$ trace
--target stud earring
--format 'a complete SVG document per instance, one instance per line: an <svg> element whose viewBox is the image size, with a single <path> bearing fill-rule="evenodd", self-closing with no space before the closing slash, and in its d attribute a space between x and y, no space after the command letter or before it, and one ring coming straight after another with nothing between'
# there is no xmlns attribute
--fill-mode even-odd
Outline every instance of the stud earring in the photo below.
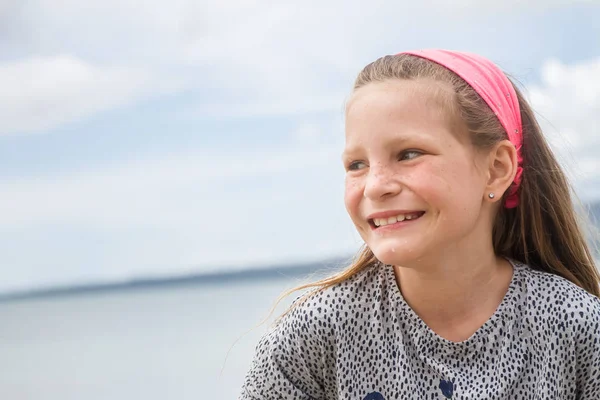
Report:
<svg viewBox="0 0 600 400"><path fill-rule="evenodd" d="M494 193L489 193L488 196L491 200L492 199L495 197Z"/></svg>

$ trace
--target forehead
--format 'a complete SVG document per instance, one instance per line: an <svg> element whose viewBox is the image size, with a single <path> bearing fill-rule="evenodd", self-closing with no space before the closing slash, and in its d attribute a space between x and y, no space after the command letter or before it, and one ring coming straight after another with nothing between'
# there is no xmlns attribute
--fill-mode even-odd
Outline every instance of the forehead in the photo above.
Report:
<svg viewBox="0 0 600 400"><path fill-rule="evenodd" d="M454 111L454 95L451 87L442 83L424 80L392 80L367 84L354 92L347 105L346 112L346 142L366 139L366 136L394 135L398 136L425 135L439 135L450 134L456 138L466 138L465 132L466 128L463 122Z"/></svg>

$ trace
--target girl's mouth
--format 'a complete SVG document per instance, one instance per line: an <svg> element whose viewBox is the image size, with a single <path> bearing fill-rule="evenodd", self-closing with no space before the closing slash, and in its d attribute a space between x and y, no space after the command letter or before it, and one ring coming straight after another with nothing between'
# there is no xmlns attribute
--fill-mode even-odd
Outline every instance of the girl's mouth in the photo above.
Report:
<svg viewBox="0 0 600 400"><path fill-rule="evenodd" d="M421 217L426 213L423 211L416 212L412 212L407 214L400 214L386 218L379 218L369 219L368 222L372 229L378 229L387 226L392 225L396 225L400 223L406 224L405 223L413 221Z"/></svg>

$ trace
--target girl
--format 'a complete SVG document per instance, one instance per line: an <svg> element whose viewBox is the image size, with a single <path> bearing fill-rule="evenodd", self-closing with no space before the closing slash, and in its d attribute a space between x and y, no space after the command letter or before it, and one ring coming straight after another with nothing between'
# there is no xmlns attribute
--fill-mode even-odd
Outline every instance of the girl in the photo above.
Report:
<svg viewBox="0 0 600 400"><path fill-rule="evenodd" d="M496 65L478 55L442 50L424 50L383 57L365 67L359 75L346 108L346 145L342 158L346 169L345 207L366 245L354 262L340 274L308 286L316 289L301 297L258 344L255 357L239 399L349 399L368 400L423 399L600 399L600 277L575 216L567 180L543 137L529 104Z"/></svg>

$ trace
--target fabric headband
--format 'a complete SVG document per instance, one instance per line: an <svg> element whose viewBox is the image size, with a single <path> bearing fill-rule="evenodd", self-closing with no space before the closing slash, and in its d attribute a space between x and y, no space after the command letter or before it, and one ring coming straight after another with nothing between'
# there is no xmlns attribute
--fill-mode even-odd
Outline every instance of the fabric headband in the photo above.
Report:
<svg viewBox="0 0 600 400"><path fill-rule="evenodd" d="M519 203L518 191L522 178L523 169L522 146L523 140L521 114L518 99L514 87L502 71L490 61L480 56L470 53L433 49L428 50L406 51L398 54L407 54L430 60L442 66L455 73L470 85L483 99L493 111L506 131L509 139L514 145L517 151L518 166L517 173L511 186L504 205L507 209L517 207Z"/></svg>

